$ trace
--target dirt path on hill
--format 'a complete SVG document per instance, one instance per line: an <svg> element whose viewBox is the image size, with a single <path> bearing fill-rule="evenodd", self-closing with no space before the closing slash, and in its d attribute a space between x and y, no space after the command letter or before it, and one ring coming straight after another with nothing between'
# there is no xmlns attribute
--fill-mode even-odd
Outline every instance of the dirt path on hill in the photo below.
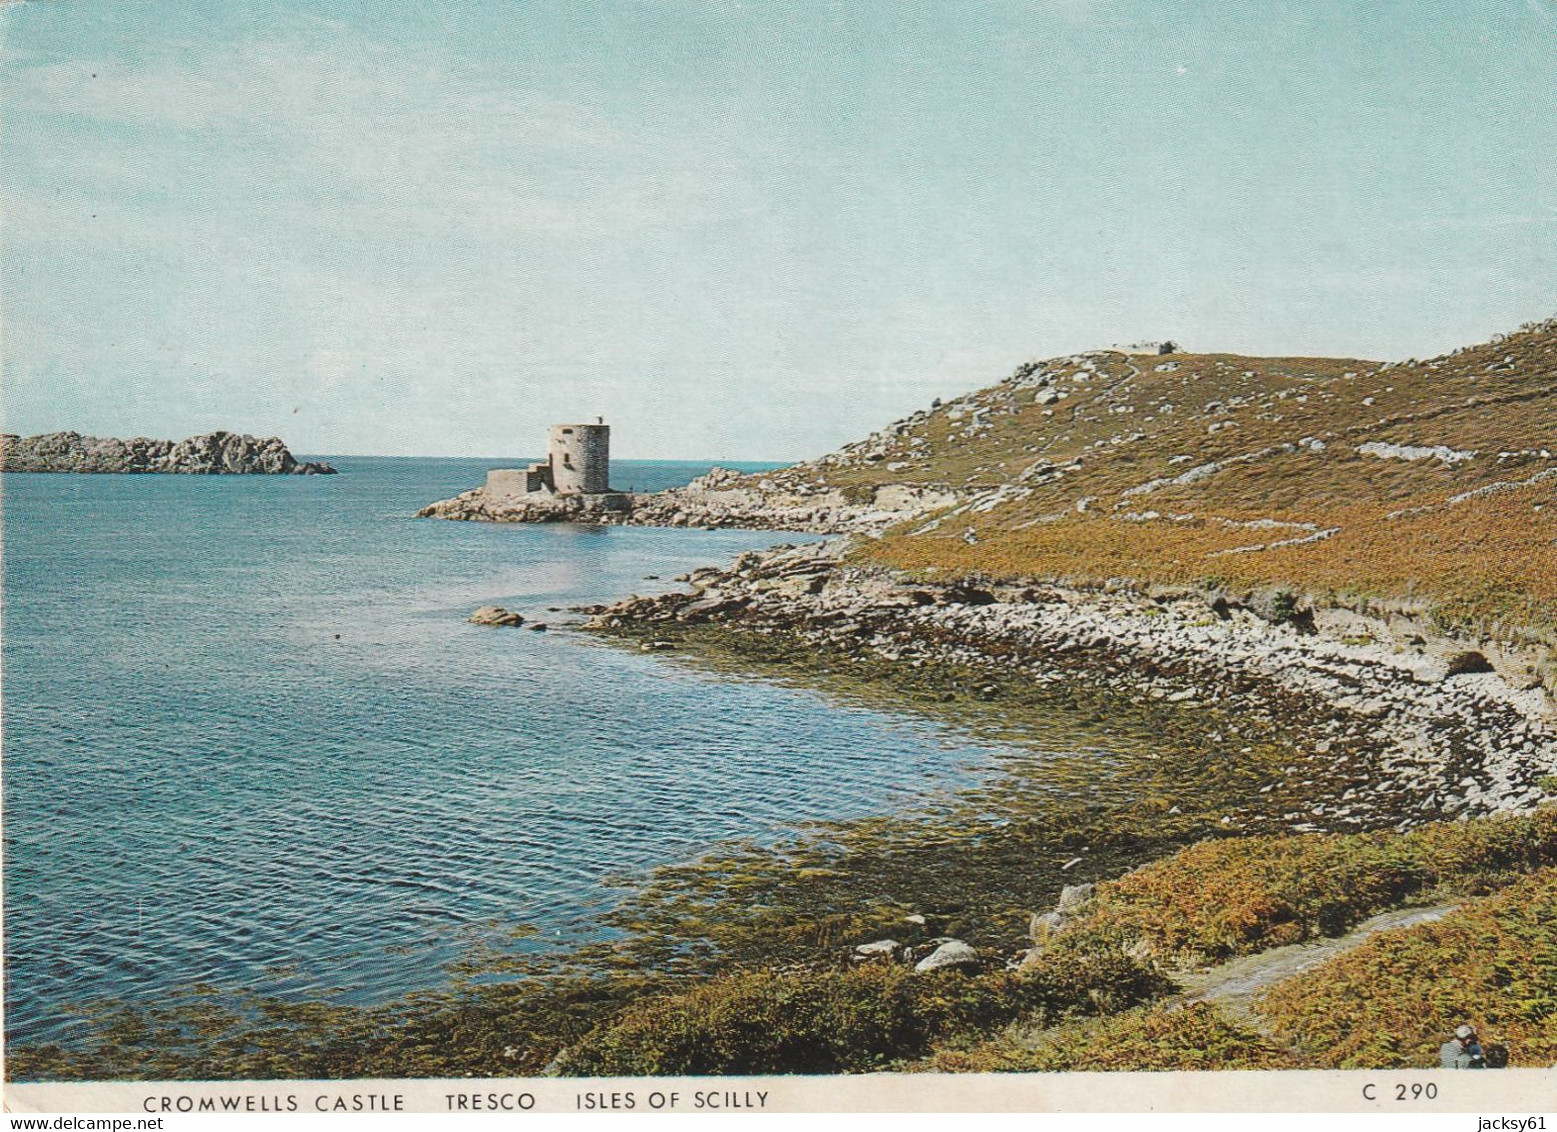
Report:
<svg viewBox="0 0 1557 1132"><path fill-rule="evenodd" d="M1264 1018L1253 1010L1254 1000L1269 987L1310 969L1334 956L1353 949L1378 933L1438 921L1460 906L1451 904L1397 909L1374 916L1342 936L1280 947L1228 962L1206 971L1188 972L1178 976L1186 1002L1207 1002L1219 1008L1230 1017L1259 1031L1269 1033Z"/></svg>

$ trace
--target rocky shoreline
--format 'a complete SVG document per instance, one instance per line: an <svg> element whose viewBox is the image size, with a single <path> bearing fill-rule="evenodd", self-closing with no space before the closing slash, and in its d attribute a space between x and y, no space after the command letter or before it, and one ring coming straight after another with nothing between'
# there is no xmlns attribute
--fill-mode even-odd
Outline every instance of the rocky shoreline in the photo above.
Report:
<svg viewBox="0 0 1557 1132"><path fill-rule="evenodd" d="M180 441L140 438L127 439L91 437L70 431L24 437L8 434L0 436L0 472L107 474L191 474L329 475L337 471L326 463L297 461L279 437L259 438L219 430Z"/></svg>
<svg viewBox="0 0 1557 1132"><path fill-rule="evenodd" d="M687 632L725 631L914 669L947 664L1047 685L1078 681L1138 704L1217 712L1220 745L1248 736L1279 736L1298 755L1331 768L1326 782L1271 783L1294 800L1282 823L1292 831L1371 828L1386 814L1401 829L1426 821L1532 808L1551 793L1557 770L1557 711L1526 656L1514 650L1441 637L1408 613L1373 617L1342 609L1293 607L1290 599L1198 591L1080 590L1045 584L984 584L970 581L928 582L849 562L847 542L835 541L742 554L729 569L702 569L684 577L691 589L591 608L586 628L635 638L649 649L674 649Z"/></svg>

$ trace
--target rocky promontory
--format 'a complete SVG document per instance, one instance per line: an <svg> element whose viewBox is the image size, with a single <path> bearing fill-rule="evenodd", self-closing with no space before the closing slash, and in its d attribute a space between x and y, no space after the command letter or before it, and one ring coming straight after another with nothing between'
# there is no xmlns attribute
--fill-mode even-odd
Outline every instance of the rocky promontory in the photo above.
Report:
<svg viewBox="0 0 1557 1132"><path fill-rule="evenodd" d="M749 474L718 466L685 485L654 493L589 496L494 495L480 487L422 508L417 517L490 522L570 522L672 527L736 528L829 533L882 530L894 524L956 503L960 497L949 488L933 485L888 484L861 490L835 488L810 477L806 464L769 473Z"/></svg>
<svg viewBox="0 0 1557 1132"><path fill-rule="evenodd" d="M630 521L630 497L623 493L548 496L541 494L513 496L492 495L484 488L476 488L449 499L432 504L417 511L417 517L507 523L548 523L565 522L591 524L618 524Z"/></svg>
<svg viewBox="0 0 1557 1132"><path fill-rule="evenodd" d="M202 475L229 474L302 475L335 474L335 469L326 463L297 461L279 437L257 438L218 430L179 441L143 438L123 439L86 436L70 431L24 437L8 434L0 436L0 470L7 472L122 474L179 474Z"/></svg>

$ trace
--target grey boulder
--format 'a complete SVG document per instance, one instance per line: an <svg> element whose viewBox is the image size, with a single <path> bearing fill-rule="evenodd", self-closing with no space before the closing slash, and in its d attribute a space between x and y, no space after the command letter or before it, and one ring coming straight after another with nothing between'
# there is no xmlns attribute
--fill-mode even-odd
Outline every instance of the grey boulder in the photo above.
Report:
<svg viewBox="0 0 1557 1132"><path fill-rule="evenodd" d="M947 939L940 942L934 951L920 960L915 966L914 971L922 973L957 967L977 967L981 962L977 950L962 940L954 939Z"/></svg>
<svg viewBox="0 0 1557 1132"><path fill-rule="evenodd" d="M499 606L489 605L478 608L466 619L469 623L488 626L515 627L523 625L525 620L523 616Z"/></svg>

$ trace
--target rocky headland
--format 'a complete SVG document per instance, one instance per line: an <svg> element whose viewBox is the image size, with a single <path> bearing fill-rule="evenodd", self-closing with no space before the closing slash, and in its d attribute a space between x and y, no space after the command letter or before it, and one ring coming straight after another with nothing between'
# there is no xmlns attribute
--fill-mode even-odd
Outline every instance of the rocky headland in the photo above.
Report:
<svg viewBox="0 0 1557 1132"><path fill-rule="evenodd" d="M683 486L655 493L606 496L495 496L480 487L420 509L417 517L490 522L570 522L671 527L735 528L828 533L881 530L920 514L953 505L960 497L942 486L886 484L857 492L831 487L808 476L804 465L751 475L718 466Z"/></svg>
<svg viewBox="0 0 1557 1132"><path fill-rule="evenodd" d="M0 472L122 474L178 474L201 475L229 474L300 475L335 474L335 469L326 463L297 461L279 437L257 438L218 430L179 441L143 438L123 439L86 436L70 431L24 437L8 434L0 437Z"/></svg>

